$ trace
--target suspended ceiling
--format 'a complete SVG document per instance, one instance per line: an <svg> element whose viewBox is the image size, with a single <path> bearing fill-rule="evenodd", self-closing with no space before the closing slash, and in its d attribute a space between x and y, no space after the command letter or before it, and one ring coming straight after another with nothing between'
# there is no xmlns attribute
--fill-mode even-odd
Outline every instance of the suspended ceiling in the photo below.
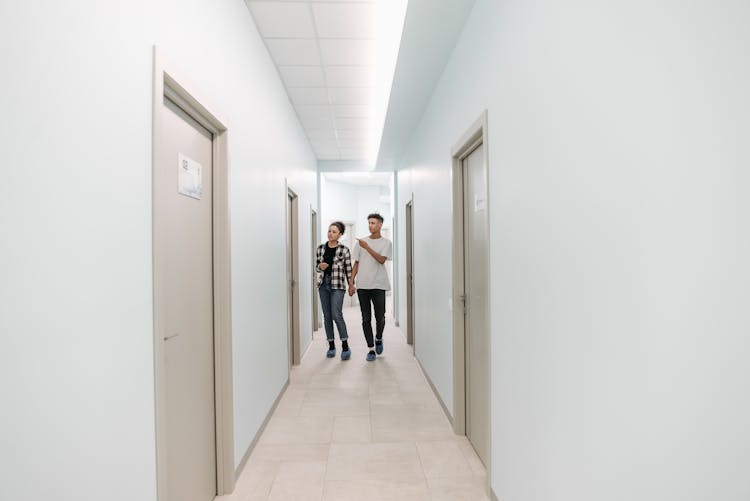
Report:
<svg viewBox="0 0 750 501"><path fill-rule="evenodd" d="M373 78L373 3L369 1L291 1L247 0L248 6L286 87L287 92L318 159L327 160L353 159L364 160L371 154L372 143L371 118L371 94Z"/></svg>
<svg viewBox="0 0 750 501"><path fill-rule="evenodd" d="M393 170L432 93L475 0L409 0L404 22L403 10L393 10L393 5L406 0L245 0L280 75L322 170ZM383 17L400 17L395 23L397 32L391 33L396 43L386 49L399 54L395 69L385 70L378 52L386 36L382 31ZM403 37L399 43L403 21Z"/></svg>

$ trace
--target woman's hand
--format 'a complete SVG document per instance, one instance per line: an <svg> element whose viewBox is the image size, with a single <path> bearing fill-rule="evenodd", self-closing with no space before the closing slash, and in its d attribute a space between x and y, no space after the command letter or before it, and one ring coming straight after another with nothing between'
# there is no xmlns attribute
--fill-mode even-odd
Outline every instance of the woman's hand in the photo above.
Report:
<svg viewBox="0 0 750 501"><path fill-rule="evenodd" d="M319 266L320 269L322 270L326 270L329 266L329 264L325 262L322 262Z"/></svg>

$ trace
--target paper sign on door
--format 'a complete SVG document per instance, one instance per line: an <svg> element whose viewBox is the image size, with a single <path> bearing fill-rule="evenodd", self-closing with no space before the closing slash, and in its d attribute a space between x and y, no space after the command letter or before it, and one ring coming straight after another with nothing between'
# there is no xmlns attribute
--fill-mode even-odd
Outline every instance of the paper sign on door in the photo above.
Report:
<svg viewBox="0 0 750 501"><path fill-rule="evenodd" d="M202 175L202 168L201 164L193 160L182 154L178 154L178 192L189 197L200 200L203 196Z"/></svg>

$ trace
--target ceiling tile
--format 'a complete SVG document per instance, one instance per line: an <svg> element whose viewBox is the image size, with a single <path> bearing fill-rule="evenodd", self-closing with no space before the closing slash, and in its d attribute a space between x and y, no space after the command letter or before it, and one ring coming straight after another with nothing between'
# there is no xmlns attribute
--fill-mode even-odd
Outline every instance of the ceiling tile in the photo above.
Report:
<svg viewBox="0 0 750 501"><path fill-rule="evenodd" d="M366 3L312 3L315 23L317 27L318 36L322 38L373 38L373 23L374 17L372 4Z"/></svg>
<svg viewBox="0 0 750 501"><path fill-rule="evenodd" d="M318 129L333 128L334 124L333 119L329 116L299 116L301 122L303 126L306 130L311 129Z"/></svg>
<svg viewBox="0 0 750 501"><path fill-rule="evenodd" d="M287 87L321 87L326 85L324 72L322 66L281 66L278 68Z"/></svg>
<svg viewBox="0 0 750 501"><path fill-rule="evenodd" d="M336 135L341 139L348 139L363 138L365 139L369 137L369 131L366 129L346 129L340 128L336 130Z"/></svg>
<svg viewBox="0 0 750 501"><path fill-rule="evenodd" d="M318 159L323 160L337 160L342 159L338 151L339 150L314 150Z"/></svg>
<svg viewBox="0 0 750 501"><path fill-rule="evenodd" d="M333 107L334 116L337 118L369 118L371 114L371 110L368 106L358 105L338 105Z"/></svg>
<svg viewBox="0 0 750 501"><path fill-rule="evenodd" d="M317 129L313 128L306 129L307 136L311 141L329 139L336 140L337 134L333 127L329 127L327 128L321 128Z"/></svg>
<svg viewBox="0 0 750 501"><path fill-rule="evenodd" d="M328 85L334 87L361 87L370 86L374 83L373 74L373 70L371 66L330 66L325 68L326 80Z"/></svg>
<svg viewBox="0 0 750 501"><path fill-rule="evenodd" d="M371 66L373 56L372 43L370 40L319 39L322 60L324 65L349 66Z"/></svg>
<svg viewBox="0 0 750 501"><path fill-rule="evenodd" d="M369 103L371 90L368 88L355 88L352 87L348 88L329 88L329 94L332 104L339 105L365 105Z"/></svg>
<svg viewBox="0 0 750 501"><path fill-rule="evenodd" d="M367 159L367 151L364 147L360 149L341 149L339 150L341 158L348 159Z"/></svg>
<svg viewBox="0 0 750 501"><path fill-rule="evenodd" d="M300 117L314 117L325 116L330 118L332 115L332 108L327 105L296 105L295 108L297 112Z"/></svg>
<svg viewBox="0 0 750 501"><path fill-rule="evenodd" d="M251 2L249 6L261 34L265 38L315 38L315 31L310 10L307 4L272 1L261 1L259 2Z"/></svg>
<svg viewBox="0 0 750 501"><path fill-rule="evenodd" d="M265 39L266 43L271 54L277 66L319 66L321 63L316 42L312 39Z"/></svg>
<svg viewBox="0 0 750 501"><path fill-rule="evenodd" d="M339 146L336 140L315 140L311 139L311 143L315 149L334 149L338 150Z"/></svg>
<svg viewBox="0 0 750 501"><path fill-rule="evenodd" d="M287 89L290 98L295 105L328 105L328 95L325 87L293 87Z"/></svg>
<svg viewBox="0 0 750 501"><path fill-rule="evenodd" d="M337 129L348 130L368 130L371 125L371 121L367 119L353 118L355 119L345 118L340 119L336 118L336 125Z"/></svg>
<svg viewBox="0 0 750 501"><path fill-rule="evenodd" d="M369 141L359 140L353 141L349 139L339 139L338 146L343 150L351 150L366 149L369 145Z"/></svg>

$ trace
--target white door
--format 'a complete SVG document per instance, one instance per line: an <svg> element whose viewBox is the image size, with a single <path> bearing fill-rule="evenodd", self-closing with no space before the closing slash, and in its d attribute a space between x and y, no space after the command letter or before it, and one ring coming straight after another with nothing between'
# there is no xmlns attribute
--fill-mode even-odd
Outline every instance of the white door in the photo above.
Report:
<svg viewBox="0 0 750 501"><path fill-rule="evenodd" d="M298 197L290 191L287 198L288 201L287 210L288 219L287 224L287 252L288 256L287 265L288 299L288 337L289 359L289 367L299 363L299 283L298 270L299 266L298 253Z"/></svg>
<svg viewBox="0 0 750 501"><path fill-rule="evenodd" d="M488 247L486 197L486 178L483 145L479 145L462 161L464 196L464 268L466 303L465 329L466 365L466 434L479 456L486 465L489 455L490 410L489 377L490 371L489 356L488 305Z"/></svg>
<svg viewBox="0 0 750 501"><path fill-rule="evenodd" d="M162 270L165 304L156 314L162 316L163 333L159 333L164 344L164 356L166 480L168 501L211 501L217 495L216 468L214 376L214 348L212 208L212 134L165 97L163 127L155 133L159 145L159 158L155 158L154 195L155 226L160 235L155 241L159 254L165 257ZM179 193L180 187L192 196Z"/></svg>
<svg viewBox="0 0 750 501"><path fill-rule="evenodd" d="M318 242L318 219L316 211L312 210L311 213L311 239L312 273L312 332L318 330L320 324L319 319L319 315L320 307L318 303L319 298L317 289L316 254Z"/></svg>
<svg viewBox="0 0 750 501"><path fill-rule="evenodd" d="M407 344L415 345L414 338L414 307L413 284L413 206L412 201L406 204L405 220L406 240L406 285L407 319Z"/></svg>

